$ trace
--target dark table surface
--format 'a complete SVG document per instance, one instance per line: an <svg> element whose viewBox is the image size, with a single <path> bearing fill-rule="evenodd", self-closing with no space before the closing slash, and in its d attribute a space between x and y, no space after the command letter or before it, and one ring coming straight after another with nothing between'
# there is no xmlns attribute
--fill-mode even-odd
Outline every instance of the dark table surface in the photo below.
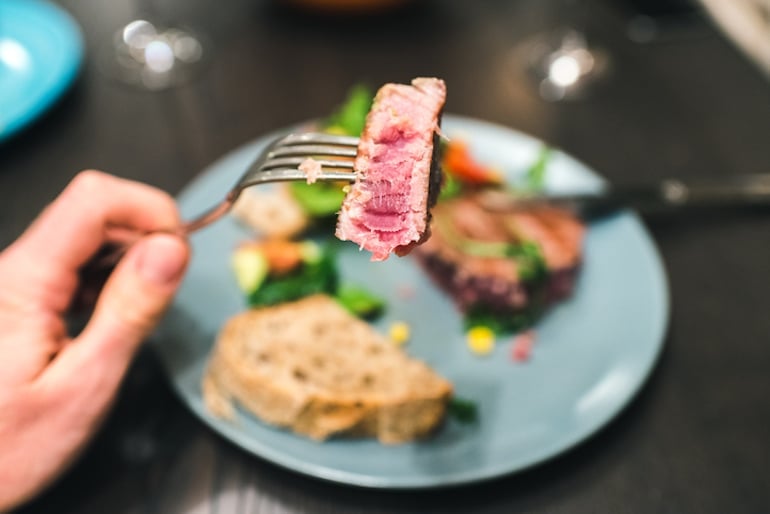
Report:
<svg viewBox="0 0 770 514"><path fill-rule="evenodd" d="M770 170L770 83L706 18L682 3L684 14L660 14L668 2L587 1L577 6L555 0L417 1L414 7L387 16L349 21L300 15L261 0L173 1L138 5L128 1L62 0L83 27L87 50L85 65L75 87L43 118L0 146L0 248L10 243L79 170L95 168L150 183L174 194L219 156L268 131L329 112L355 81L377 84L433 75L446 79L449 91L447 112L486 119L527 132L566 150L614 182L670 176L717 177ZM650 380L628 408L586 443L536 468L479 485L429 492L372 491L329 484L283 470L239 450L200 423L174 396L152 351L144 350L135 361L107 424L80 461L56 484L21 512L219 512L223 513L558 512L757 513L770 511L770 246L770 212L755 211L645 220L660 248L670 282L672 314L664 352ZM161 92L141 92L112 83L95 66L114 29L151 6L159 17L192 25L210 37L210 65L198 79L183 87ZM585 98L568 102L545 102L512 56L517 45L532 34L576 18L611 55L610 73ZM658 30L644 44L631 38L641 13L651 14Z"/></svg>

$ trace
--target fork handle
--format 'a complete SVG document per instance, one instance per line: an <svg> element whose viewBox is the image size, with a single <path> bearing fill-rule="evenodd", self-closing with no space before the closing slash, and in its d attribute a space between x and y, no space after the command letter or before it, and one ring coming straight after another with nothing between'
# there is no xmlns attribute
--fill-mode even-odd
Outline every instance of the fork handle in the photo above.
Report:
<svg viewBox="0 0 770 514"><path fill-rule="evenodd" d="M115 266L131 246L142 237L155 233L166 233L186 237L192 233L205 227L220 219L231 209L237 198L238 194L231 194L219 204L200 215L188 221L184 222L177 228L138 232L134 233L132 238L121 242L106 242L99 251L85 264L81 268L81 276L92 274L98 274Z"/></svg>

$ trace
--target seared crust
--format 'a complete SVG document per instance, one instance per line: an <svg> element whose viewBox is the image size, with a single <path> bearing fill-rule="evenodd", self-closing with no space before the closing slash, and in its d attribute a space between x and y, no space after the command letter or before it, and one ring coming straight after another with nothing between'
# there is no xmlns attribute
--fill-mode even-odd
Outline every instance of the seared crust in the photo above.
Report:
<svg viewBox="0 0 770 514"><path fill-rule="evenodd" d="M222 329L211 357L203 383L204 400L211 413L224 417L233 417L232 401L236 401L265 422L320 440L339 435L377 437L382 443L401 443L428 435L442 422L453 386L422 362L409 357L364 322L352 316L334 300L324 295L316 295L295 302L243 312L230 319Z"/></svg>

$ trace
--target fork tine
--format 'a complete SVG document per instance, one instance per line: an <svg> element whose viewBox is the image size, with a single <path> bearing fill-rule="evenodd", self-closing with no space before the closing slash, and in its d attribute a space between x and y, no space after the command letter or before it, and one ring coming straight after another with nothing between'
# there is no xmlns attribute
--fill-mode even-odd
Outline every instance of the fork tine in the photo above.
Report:
<svg viewBox="0 0 770 514"><path fill-rule="evenodd" d="M300 144L284 146L277 144L268 154L268 159L276 157L303 156L307 157L316 156L327 156L352 157L356 157L357 148L348 146L318 145L308 145Z"/></svg>
<svg viewBox="0 0 770 514"><path fill-rule="evenodd" d="M282 158L270 158L262 164L261 169L270 169L280 167L297 167L308 158L306 157L286 157ZM324 168L343 169L352 170L354 165L353 159L313 159Z"/></svg>
<svg viewBox="0 0 770 514"><path fill-rule="evenodd" d="M318 144L357 147L360 140L358 137L338 135L322 133L298 133L288 135L276 142L276 146L307 145L314 145Z"/></svg>

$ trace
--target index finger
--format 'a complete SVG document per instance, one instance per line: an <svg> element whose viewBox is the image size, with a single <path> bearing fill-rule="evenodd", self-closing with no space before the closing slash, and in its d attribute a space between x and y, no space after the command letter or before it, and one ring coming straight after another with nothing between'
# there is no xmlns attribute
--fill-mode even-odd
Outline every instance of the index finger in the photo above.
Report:
<svg viewBox="0 0 770 514"><path fill-rule="evenodd" d="M167 193L148 185L120 178L96 171L85 171L78 174L63 191L41 214L9 250L22 253L25 258L61 272L74 272L89 259L108 239L109 231L118 228L140 232L169 229L179 226L179 215L174 200Z"/></svg>

